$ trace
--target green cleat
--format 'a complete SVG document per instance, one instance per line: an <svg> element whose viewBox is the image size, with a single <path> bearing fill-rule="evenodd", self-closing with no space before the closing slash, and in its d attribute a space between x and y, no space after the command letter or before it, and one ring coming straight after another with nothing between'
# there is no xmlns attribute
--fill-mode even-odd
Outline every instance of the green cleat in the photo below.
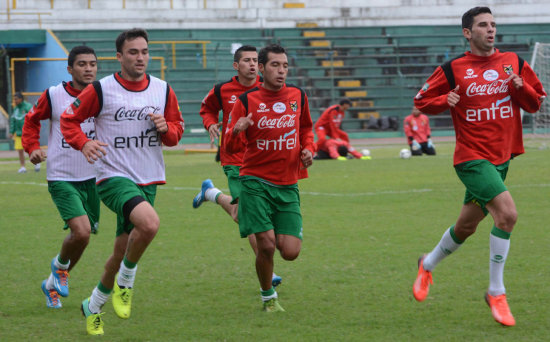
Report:
<svg viewBox="0 0 550 342"><path fill-rule="evenodd" d="M112 301L115 312L117 316L123 319L129 319L131 312L131 303L133 292L133 288L120 288L115 280Z"/></svg>
<svg viewBox="0 0 550 342"><path fill-rule="evenodd" d="M103 328L104 324L102 318L103 312L97 313L93 313L89 310L89 306L88 306L90 298L86 298L81 305L81 310L83 314L86 319L86 323L87 333L90 335L104 335L104 330Z"/></svg>
<svg viewBox="0 0 550 342"><path fill-rule="evenodd" d="M279 303L277 298L273 298L269 300L264 302L263 303L263 311L268 312L285 312L285 311Z"/></svg>

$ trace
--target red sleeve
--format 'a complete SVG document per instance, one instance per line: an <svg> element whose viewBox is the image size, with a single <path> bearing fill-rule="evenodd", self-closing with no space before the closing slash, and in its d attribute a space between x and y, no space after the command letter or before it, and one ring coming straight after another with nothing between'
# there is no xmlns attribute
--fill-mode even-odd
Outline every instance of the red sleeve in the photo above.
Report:
<svg viewBox="0 0 550 342"><path fill-rule="evenodd" d="M523 88L517 89L512 85L510 85L510 90L511 96L514 102L518 103L521 108L530 113L534 113L538 111L542 103L542 97L547 95L540 81L530 66L525 62L520 75L523 79Z"/></svg>
<svg viewBox="0 0 550 342"><path fill-rule="evenodd" d="M308 99L306 94L304 92L304 103L301 114L300 119L300 143L303 151L304 148L310 150L313 154L315 151L314 137L313 130L313 126L309 108Z"/></svg>
<svg viewBox="0 0 550 342"><path fill-rule="evenodd" d="M160 135L163 144L167 146L174 146L178 144L182 136L184 129L184 123L178 103L177 98L172 88L168 85L169 91L168 98L167 98L164 115L168 127L168 131Z"/></svg>
<svg viewBox="0 0 550 342"><path fill-rule="evenodd" d="M449 104L447 102L447 94L451 91L443 70L440 65L426 82L414 99L414 104L421 112L429 114L438 114L450 108Z"/></svg>
<svg viewBox="0 0 550 342"><path fill-rule="evenodd" d="M45 90L41 95L37 102L25 117L22 134L22 144L25 151L29 154L33 151L40 148L40 142L39 144L41 125L40 120L46 120L51 118L51 106L49 98L49 90Z"/></svg>
<svg viewBox="0 0 550 342"><path fill-rule="evenodd" d="M89 140L81 128L80 124L88 118L96 116L100 111L98 96L93 84L90 84L84 89L73 103L62 113L60 123L62 133L67 143L75 149L80 151L84 145Z"/></svg>
<svg viewBox="0 0 550 342"><path fill-rule="evenodd" d="M219 120L219 113L222 109L218 99L215 93L213 87L209 92L203 100L201 106L200 110L200 114L202 118L204 127L207 131L212 124L217 124Z"/></svg>
<svg viewBox="0 0 550 342"><path fill-rule="evenodd" d="M410 124L411 117L409 116L407 116L404 120L403 126L404 128L404 132L407 138L408 139L413 136L413 133L411 129Z"/></svg>
<svg viewBox="0 0 550 342"><path fill-rule="evenodd" d="M245 150L246 142L245 130L237 135L233 134L233 129L235 125L239 118L244 117L246 112L244 106L238 98L234 105L232 110L229 115L229 123L228 127L224 133L224 136L227 152L232 153L236 153L241 152Z"/></svg>

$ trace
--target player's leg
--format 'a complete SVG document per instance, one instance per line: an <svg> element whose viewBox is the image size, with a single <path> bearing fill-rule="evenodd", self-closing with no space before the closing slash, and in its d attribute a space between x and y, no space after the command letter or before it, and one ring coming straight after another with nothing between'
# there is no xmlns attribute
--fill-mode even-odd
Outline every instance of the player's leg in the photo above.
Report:
<svg viewBox="0 0 550 342"><path fill-rule="evenodd" d="M429 155L434 155L436 154L435 149L433 146L429 146L428 142L425 142L420 144L423 153Z"/></svg>
<svg viewBox="0 0 550 342"><path fill-rule="evenodd" d="M422 154L422 149L416 147L412 145L414 144L409 144L411 153L411 155L416 156L421 156Z"/></svg>
<svg viewBox="0 0 550 342"><path fill-rule="evenodd" d="M26 173L24 152L22 144L21 137L14 135L13 139L14 141L14 149L18 151L18 155L20 166L20 170L19 168L18 173Z"/></svg>

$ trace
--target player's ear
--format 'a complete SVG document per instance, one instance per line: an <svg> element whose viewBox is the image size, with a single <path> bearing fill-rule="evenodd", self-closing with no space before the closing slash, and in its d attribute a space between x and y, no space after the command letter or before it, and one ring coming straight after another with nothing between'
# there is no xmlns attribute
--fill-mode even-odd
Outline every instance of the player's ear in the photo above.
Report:
<svg viewBox="0 0 550 342"><path fill-rule="evenodd" d="M233 62L233 68L234 70L238 70L238 63L237 62Z"/></svg>
<svg viewBox="0 0 550 342"><path fill-rule="evenodd" d="M471 30L467 28L463 28L463 36L469 41L471 38Z"/></svg>

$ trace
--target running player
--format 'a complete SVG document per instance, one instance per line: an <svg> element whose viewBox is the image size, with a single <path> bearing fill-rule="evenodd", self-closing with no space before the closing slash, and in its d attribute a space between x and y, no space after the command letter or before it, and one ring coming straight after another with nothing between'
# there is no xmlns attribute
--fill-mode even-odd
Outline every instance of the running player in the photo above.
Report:
<svg viewBox="0 0 550 342"><path fill-rule="evenodd" d="M470 51L438 67L415 97L415 106L424 113L437 114L450 108L456 134L456 146L454 156L454 165L457 175L466 187L464 202L456 223L446 230L440 241L430 253L421 257L418 264L418 274L413 286L415 300L422 301L427 297L432 278L432 272L438 263L461 246L466 239L476 231L478 225L489 212L495 222L490 234L490 283L485 298L496 321L506 326L515 326L515 320L509 308L503 281L503 272L509 249L511 233L517 220L516 205L504 183L511 159L524 153L520 108L530 112L537 112L546 94L541 83L529 65L514 53L502 52L495 48L496 25L489 7L476 7L467 11L462 18L463 35L469 41Z"/></svg>
<svg viewBox="0 0 550 342"><path fill-rule="evenodd" d="M226 82L215 85L203 100L200 112L204 126L209 131L211 142L220 137L218 120L220 110L223 111L222 124L222 133L227 127L229 115L237 98L243 93L260 85L261 79L258 74L258 54L256 48L245 44L235 51L234 56L233 68L237 71L237 76ZM227 177L230 195L223 194L219 189L215 188L211 180L207 179L202 183L201 190L193 200L193 207L198 208L205 200L219 204L238 224L238 202L240 191L239 170L242 165L244 150L229 154L224 143L225 139L221 138L220 159L224 172ZM255 235L250 233L248 239L253 251L257 256L257 249ZM272 277L272 282L275 287L281 283L282 278L274 273Z"/></svg>
<svg viewBox="0 0 550 342"><path fill-rule="evenodd" d="M305 92L299 88L285 84L288 68L288 59L285 49L278 45L270 45L260 50L258 58L259 69L265 79L263 84L241 95L236 102L230 115L230 125L225 134L227 152L232 153L244 150L243 165L240 169L241 190L238 214L240 234L242 238L255 233L257 243L256 268L260 284L264 310L269 312L285 310L278 304L277 293L272 285L273 259L275 248L279 249L282 259L293 260L297 258L301 249L302 235L302 220L297 182L299 178L307 178L307 167L312 165L315 148L308 102Z"/></svg>
<svg viewBox="0 0 550 342"><path fill-rule="evenodd" d="M175 93L167 83L146 73L149 57L147 32L141 29L131 29L120 34L116 41L117 57L121 66L121 71L95 82L84 90L73 103L62 115L61 126L64 137L72 147L82 152L88 161L97 165L97 187L100 198L106 206L117 214L117 229L113 253L106 262L103 275L91 295L82 302L81 309L86 318L88 335L102 335L104 331L101 308L106 303L112 290L115 313L122 318L130 318L133 288L138 262L159 229L159 217L153 207L157 184L165 184L165 171L161 145L177 146L183 132L183 122ZM95 117L97 140L89 140L79 126L90 117Z"/></svg>
<svg viewBox="0 0 550 342"><path fill-rule="evenodd" d="M99 198L95 183L95 171L82 154L69 146L63 138L60 127L60 117L64 110L70 105L86 86L95 80L97 71L97 58L93 49L86 46L76 46L69 52L67 71L72 77L72 82L63 82L44 91L36 104L27 115L23 128L22 140L23 146L33 164L37 165L46 160L46 152L39 147L41 120L50 120L50 131L48 139L48 157L47 170L48 190L65 224L64 229L70 229L69 233L63 241L60 252L50 263L51 272L47 280L43 281L41 287L46 297L46 306L52 308L61 308L62 304L59 295L65 297L69 295L68 273L78 262L89 242L90 232L97 233L100 208ZM95 135L94 120L91 118L81 124L82 131L92 140Z"/></svg>

